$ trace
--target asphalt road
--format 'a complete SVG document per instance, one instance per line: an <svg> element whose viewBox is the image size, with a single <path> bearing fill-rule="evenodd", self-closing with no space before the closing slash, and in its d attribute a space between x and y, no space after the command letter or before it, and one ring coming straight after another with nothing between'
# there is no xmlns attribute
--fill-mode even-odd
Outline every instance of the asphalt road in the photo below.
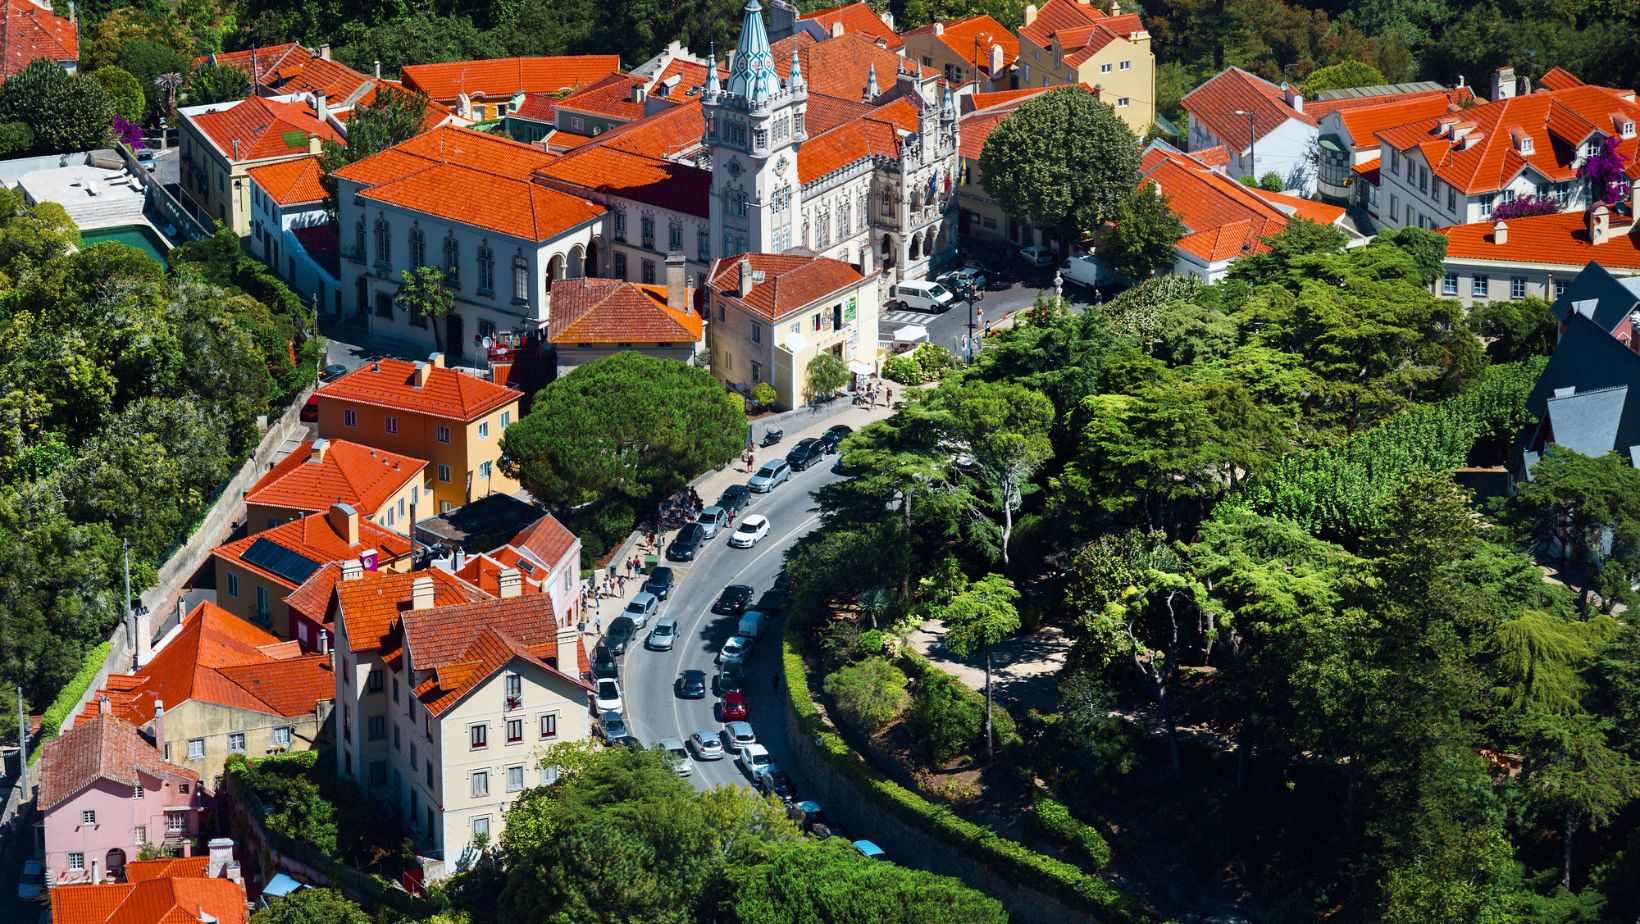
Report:
<svg viewBox="0 0 1640 924"><path fill-rule="evenodd" d="M947 311L938 313L884 306L879 317L879 335L882 340L891 340L894 332L908 325L920 325L928 331L928 342L946 348L959 357L965 355L964 337L970 333L970 307L967 301L958 301ZM995 323L1010 314L1031 307L1039 294L1052 295L1052 270L1022 270L1004 279L992 281L977 307L983 310L974 314L975 328L983 332L983 319ZM1063 291L1069 309L1074 312L1083 310L1093 301L1093 293L1077 285L1067 283ZM982 340L974 343L976 354L983 349ZM1107 291L1104 297L1109 298L1113 292Z"/></svg>
<svg viewBox="0 0 1640 924"><path fill-rule="evenodd" d="M723 727L715 712L717 697L712 689L705 699L687 700L676 697L675 682L684 669L698 669L715 679L717 653L737 628L739 617L712 614L711 606L725 586L742 583L754 587L754 602L772 587L792 543L819 524L811 491L842 478L831 471L834 455L795 476L769 494L756 496L741 515L762 514L772 522L770 534L751 549L729 548L724 531L705 545L693 563L671 563L679 579L670 599L662 604L660 616L679 620L679 639L670 652L648 651L637 639L622 659L621 676L627 718L638 740L648 746L668 737L685 741L694 730L707 729L719 734ZM806 782L784 756L776 722L785 721L771 685L779 667L781 619L768 624L746 662L745 679L750 724L776 764L789 771L802 799ZM692 761L694 786L702 790L721 785L751 786L730 755L719 761Z"/></svg>

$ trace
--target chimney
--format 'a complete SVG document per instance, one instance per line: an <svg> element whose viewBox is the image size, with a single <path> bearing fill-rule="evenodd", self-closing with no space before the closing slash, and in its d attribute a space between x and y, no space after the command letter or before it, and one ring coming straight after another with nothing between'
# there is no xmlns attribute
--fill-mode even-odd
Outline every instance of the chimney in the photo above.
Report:
<svg viewBox="0 0 1640 924"><path fill-rule="evenodd" d="M690 302L685 269L686 263L685 255L680 251L670 251L666 258L666 276L667 306L675 311L686 312L690 310Z"/></svg>
<svg viewBox="0 0 1640 924"><path fill-rule="evenodd" d="M831 37L840 37L845 34L845 30L841 20L833 23L830 31Z"/></svg>
<svg viewBox="0 0 1640 924"><path fill-rule="evenodd" d="M743 297L747 296L753 287L754 283L750 261L743 257L739 263L739 295Z"/></svg>
<svg viewBox="0 0 1640 924"><path fill-rule="evenodd" d="M632 86L631 97L631 101L640 104L644 102L646 94L645 87L641 84Z"/></svg>
<svg viewBox="0 0 1640 924"><path fill-rule="evenodd" d="M876 255L875 248L872 243L868 241L866 245L862 247L860 251L861 263L859 267L859 271L862 276L870 276L873 272L874 259Z"/></svg>
<svg viewBox="0 0 1640 924"><path fill-rule="evenodd" d="M308 142L309 153L316 156L322 152L323 148L323 139L316 134L309 137Z"/></svg>
<svg viewBox="0 0 1640 924"><path fill-rule="evenodd" d="M316 118L321 122L327 121L329 116L328 99L326 91L321 89L316 91L313 95Z"/></svg>
<svg viewBox="0 0 1640 924"><path fill-rule="evenodd" d="M331 60L331 47L328 42L320 45L318 53L318 57L325 60Z"/></svg>
<svg viewBox="0 0 1640 924"><path fill-rule="evenodd" d="M1297 88L1290 85L1284 84L1283 86L1284 98L1287 105L1296 112L1302 113L1304 100L1302 95Z"/></svg>
<svg viewBox="0 0 1640 924"><path fill-rule="evenodd" d="M1556 387L1553 392L1553 397L1558 398L1563 398L1573 396L1576 392L1575 386L1570 386L1566 387Z"/></svg>
<svg viewBox="0 0 1640 924"><path fill-rule="evenodd" d="M1508 237L1508 226L1506 221L1500 220L1494 223L1493 241L1495 245L1502 245L1507 243Z"/></svg>
<svg viewBox="0 0 1640 924"><path fill-rule="evenodd" d="M324 463L328 450L329 440L321 438L313 441L310 448L310 461L317 463Z"/></svg>
<svg viewBox="0 0 1640 924"><path fill-rule="evenodd" d="M233 154L233 159L237 162L240 158L240 140L236 138L231 140L231 146Z"/></svg>
<svg viewBox="0 0 1640 924"><path fill-rule="evenodd" d="M98 696L98 710L100 715L112 715L112 710L110 698L105 693Z"/></svg>
<svg viewBox="0 0 1640 924"><path fill-rule="evenodd" d="M317 634L317 642L319 654L329 654L330 635L328 631L321 628Z"/></svg>
<svg viewBox="0 0 1640 924"><path fill-rule="evenodd" d="M1530 95L1532 91L1532 85L1529 77L1525 76L1520 76L1517 82L1517 95L1522 96Z"/></svg>
<svg viewBox="0 0 1640 924"><path fill-rule="evenodd" d="M990 74L993 79L997 79L1001 73L1004 65L1004 49L998 44L994 43L990 46L988 63Z"/></svg>
<svg viewBox="0 0 1640 924"><path fill-rule="evenodd" d="M1118 0L1112 0L1109 15L1112 17L1116 17L1121 15L1121 6Z"/></svg>
<svg viewBox="0 0 1640 924"><path fill-rule="evenodd" d="M381 63L379 59L375 59L373 63L374 65L374 76L378 81L381 77Z"/></svg>
<svg viewBox="0 0 1640 924"><path fill-rule="evenodd" d="M433 579L429 576L424 575L414 579L412 583L412 592L411 609L417 611L431 609L434 604L434 588Z"/></svg>
<svg viewBox="0 0 1640 924"><path fill-rule="evenodd" d="M233 861L233 840L225 837L212 838L208 843L208 862L206 872L206 878L219 878Z"/></svg>
<svg viewBox="0 0 1640 924"><path fill-rule="evenodd" d="M1517 88L1514 69L1508 65L1496 69L1492 76L1492 101L1494 102L1514 97Z"/></svg>
<svg viewBox="0 0 1640 924"><path fill-rule="evenodd" d="M165 705L163 700L157 698L154 703L152 726L153 737L157 748L164 752L165 748L164 725Z"/></svg>
<svg viewBox="0 0 1640 924"><path fill-rule="evenodd" d="M415 388L425 388L431 376L432 367L428 362L418 361L414 364L413 383Z"/></svg>
<svg viewBox="0 0 1640 924"><path fill-rule="evenodd" d="M359 518L355 508L342 502L331 506L327 515L328 522L338 535L351 547L359 544Z"/></svg>
<svg viewBox="0 0 1640 924"><path fill-rule="evenodd" d="M1631 182L1630 187L1630 215L1632 226L1631 230L1640 230L1640 182Z"/></svg>
<svg viewBox="0 0 1640 924"><path fill-rule="evenodd" d="M937 36L942 36L944 32L944 26L943 22L937 21L933 23L933 34Z"/></svg>
<svg viewBox="0 0 1640 924"><path fill-rule="evenodd" d="M137 663L139 667L148 663L152 656L152 635L151 616L146 606L139 604L135 614L136 650Z"/></svg>
<svg viewBox="0 0 1640 924"><path fill-rule="evenodd" d="M433 368L445 368L445 355L440 352L436 352L429 355L428 361Z"/></svg>
<svg viewBox="0 0 1640 924"><path fill-rule="evenodd" d="M1461 89L1465 87L1465 79L1464 75L1460 74L1457 77L1456 87Z"/></svg>
<svg viewBox="0 0 1640 924"><path fill-rule="evenodd" d="M1609 232L1610 220L1610 210L1605 204L1597 204L1586 211L1586 227L1591 244L1600 244L1605 242Z"/></svg>
<svg viewBox="0 0 1640 924"><path fill-rule="evenodd" d="M363 571L361 562L357 559L350 559L341 563L341 567L340 580L346 581L361 579Z"/></svg>
<svg viewBox="0 0 1640 924"><path fill-rule="evenodd" d="M555 636L557 655L556 654L557 666L560 671L572 677L580 676L579 658L576 654L576 648L581 644L578 629L573 619L566 619L557 626Z"/></svg>
<svg viewBox="0 0 1640 924"><path fill-rule="evenodd" d="M1038 7L1033 3L1025 5L1024 12L1023 25L1028 26L1032 24L1037 17L1038 13Z"/></svg>
<svg viewBox="0 0 1640 924"><path fill-rule="evenodd" d="M498 596L502 599L508 599L520 596L522 588L522 578L520 572L515 568L505 568L500 571L498 578Z"/></svg>

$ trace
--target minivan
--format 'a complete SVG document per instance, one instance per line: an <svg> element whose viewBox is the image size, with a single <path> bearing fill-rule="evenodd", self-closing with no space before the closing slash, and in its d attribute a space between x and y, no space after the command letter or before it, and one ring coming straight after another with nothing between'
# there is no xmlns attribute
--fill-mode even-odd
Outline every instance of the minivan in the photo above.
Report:
<svg viewBox="0 0 1640 924"><path fill-rule="evenodd" d="M736 635L754 639L759 637L767 623L769 617L765 613L754 611L748 611L740 619Z"/></svg>
<svg viewBox="0 0 1640 924"><path fill-rule="evenodd" d="M1059 271L1065 282L1077 284L1090 289L1112 285L1118 281L1116 274L1105 261L1091 254L1079 253L1073 255L1062 264Z"/></svg>
<svg viewBox="0 0 1640 924"><path fill-rule="evenodd" d="M889 300L905 308L935 312L948 311L957 300L954 295L936 282L914 280L901 282L892 287Z"/></svg>

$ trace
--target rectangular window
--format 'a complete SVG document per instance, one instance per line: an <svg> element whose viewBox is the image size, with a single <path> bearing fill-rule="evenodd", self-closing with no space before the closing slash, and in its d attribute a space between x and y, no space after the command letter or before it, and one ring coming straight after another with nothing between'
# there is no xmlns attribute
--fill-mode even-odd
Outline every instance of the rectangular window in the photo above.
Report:
<svg viewBox="0 0 1640 924"><path fill-rule="evenodd" d="M751 326L751 339L753 343L761 343L761 325L754 322Z"/></svg>
<svg viewBox="0 0 1640 924"><path fill-rule="evenodd" d="M557 767L544 766L539 769L539 777L540 785L545 786L553 785L559 779L559 771Z"/></svg>
<svg viewBox="0 0 1640 924"><path fill-rule="evenodd" d="M504 680L505 694L508 700L508 708L517 708L519 699L521 701L522 683L522 676L515 674L506 674Z"/></svg>
<svg viewBox="0 0 1640 924"><path fill-rule="evenodd" d="M1526 297L1527 291L1527 281L1525 277L1511 277L1510 290L1511 299L1517 300Z"/></svg>
<svg viewBox="0 0 1640 924"><path fill-rule="evenodd" d="M396 416L384 416L384 429L387 434L397 434L399 431L399 424Z"/></svg>
<svg viewBox="0 0 1640 924"><path fill-rule="evenodd" d="M1458 295L1458 275L1455 273L1446 273L1443 280L1443 295L1452 296Z"/></svg>
<svg viewBox="0 0 1640 924"><path fill-rule="evenodd" d="M393 747L396 751L401 750L401 730L399 724L394 724L392 728Z"/></svg>
<svg viewBox="0 0 1640 924"><path fill-rule="evenodd" d="M669 226L669 251L681 251L683 246L683 233L681 224L674 223Z"/></svg>
<svg viewBox="0 0 1640 924"><path fill-rule="evenodd" d="M1555 298L1558 299L1563 296L1566 288L1566 282L1562 280L1557 279L1554 283L1553 289Z"/></svg>
<svg viewBox="0 0 1640 924"><path fill-rule="evenodd" d="M1447 209L1449 212L1455 210L1455 188L1449 185L1446 189Z"/></svg>
<svg viewBox="0 0 1640 924"><path fill-rule="evenodd" d="M522 726L522 718L512 718L506 720L506 740L508 744L520 743L523 737Z"/></svg>
<svg viewBox="0 0 1640 924"><path fill-rule="evenodd" d="M237 598L239 595L238 576L230 571L227 575L227 585L226 589L229 596Z"/></svg>
<svg viewBox="0 0 1640 924"><path fill-rule="evenodd" d="M286 726L273 728L272 742L275 746L287 748L292 744L294 727Z"/></svg>
<svg viewBox="0 0 1640 924"><path fill-rule="evenodd" d="M473 771L471 775L471 795L475 798L486 797L489 795L488 772L484 770Z"/></svg>
<svg viewBox="0 0 1640 924"><path fill-rule="evenodd" d="M623 252L616 252L614 255L614 272L615 278L625 280L627 277L627 255Z"/></svg>
<svg viewBox="0 0 1640 924"><path fill-rule="evenodd" d="M654 261L650 260L643 260L641 263L641 283L653 285L656 281L656 266Z"/></svg>
<svg viewBox="0 0 1640 924"><path fill-rule="evenodd" d="M437 477L440 482L447 483L451 482L451 470L449 466L445 464L438 465Z"/></svg>
<svg viewBox="0 0 1640 924"><path fill-rule="evenodd" d="M492 461L483 461L479 467L479 477L487 479L491 477L492 465Z"/></svg>
<svg viewBox="0 0 1640 924"><path fill-rule="evenodd" d="M450 443L450 428L445 425L438 425L436 428L436 438L438 442L445 443Z"/></svg>
<svg viewBox="0 0 1640 924"><path fill-rule="evenodd" d="M187 828L187 815L183 812L167 812L166 817L166 830L168 834L177 834L184 833Z"/></svg>
<svg viewBox="0 0 1640 924"><path fill-rule="evenodd" d="M81 813L81 825L95 825L97 822L95 810L83 810Z"/></svg>
<svg viewBox="0 0 1640 924"><path fill-rule="evenodd" d="M710 238L708 233L704 231L697 232L697 257L700 262L708 262L710 258L710 251L709 246Z"/></svg>
<svg viewBox="0 0 1640 924"><path fill-rule="evenodd" d="M70 852L67 856L68 869L72 871L84 871L86 867L85 864L85 854L82 852Z"/></svg>
<svg viewBox="0 0 1640 924"><path fill-rule="evenodd" d="M511 420L511 411L503 411L500 416L500 427L503 429L507 428L510 424Z"/></svg>
<svg viewBox="0 0 1640 924"><path fill-rule="evenodd" d="M1109 63L1100 64L1100 73L1105 74L1111 73L1113 69L1113 65Z"/></svg>
<svg viewBox="0 0 1640 924"><path fill-rule="evenodd" d="M1131 70L1131 61L1125 60L1119 63L1119 70L1123 71L1127 71Z"/></svg>
<svg viewBox="0 0 1640 924"><path fill-rule="evenodd" d="M1117 108L1127 108L1130 104L1130 99L1126 97L1120 97L1117 102Z"/></svg>
<svg viewBox="0 0 1640 924"><path fill-rule="evenodd" d="M243 733L229 733L228 737L228 749L230 753L245 753L246 749L246 735Z"/></svg>
<svg viewBox="0 0 1640 924"><path fill-rule="evenodd" d="M270 618L270 600L267 588L259 583L256 587L256 595L255 613L257 618L265 622Z"/></svg>
<svg viewBox="0 0 1640 924"><path fill-rule="evenodd" d="M528 302L531 288L529 268L527 259L521 255L514 257L513 264L513 299L517 302Z"/></svg>
<svg viewBox="0 0 1640 924"><path fill-rule="evenodd" d="M614 212L614 236L617 241L625 241L626 237L626 217L624 209L616 209Z"/></svg>
<svg viewBox="0 0 1640 924"><path fill-rule="evenodd" d="M506 768L506 787L508 792L516 792L521 791L524 787L524 768L521 764Z"/></svg>
<svg viewBox="0 0 1640 924"><path fill-rule="evenodd" d="M754 384L762 381L761 370L761 363L755 361L751 363L751 378Z"/></svg>
<svg viewBox="0 0 1640 924"><path fill-rule="evenodd" d="M1397 195L1392 194L1390 198L1390 220L1393 222L1399 220L1399 204Z"/></svg>
<svg viewBox="0 0 1640 924"><path fill-rule="evenodd" d="M203 738L194 738L187 741L187 759L192 760L196 760L203 759L205 751L205 742Z"/></svg>
<svg viewBox="0 0 1640 924"><path fill-rule="evenodd" d="M357 414L355 410L351 409L344 409L344 426L353 427L357 426Z"/></svg>
<svg viewBox="0 0 1640 924"><path fill-rule="evenodd" d="M473 836L475 840L482 838L487 840L490 835L490 820L489 816L479 816L472 819L473 832Z"/></svg>
<svg viewBox="0 0 1640 924"><path fill-rule="evenodd" d="M646 249L653 250L655 245L655 224L653 219L649 217L642 217L640 221L641 229L641 245Z"/></svg>
<svg viewBox="0 0 1640 924"><path fill-rule="evenodd" d="M1486 297L1488 293L1489 279L1488 275L1478 274L1472 278L1472 296L1477 297Z"/></svg>
<svg viewBox="0 0 1640 924"><path fill-rule="evenodd" d="M476 724L469 727L470 741L470 749L482 749L487 747L487 724Z"/></svg>
<svg viewBox="0 0 1640 924"><path fill-rule="evenodd" d="M140 800L145 798L145 788L138 782L134 787L133 794L133 798Z"/></svg>
<svg viewBox="0 0 1640 924"><path fill-rule="evenodd" d="M540 718L540 737L543 739L552 739L556 738L558 734L557 727L557 719L558 717L556 713L543 714Z"/></svg>
<svg viewBox="0 0 1640 924"><path fill-rule="evenodd" d="M1490 218L1496 199L1495 194L1488 193L1480 197L1480 216L1484 219Z"/></svg>
<svg viewBox="0 0 1640 924"><path fill-rule="evenodd" d="M486 421L480 423L478 427L478 438L482 440L488 438L489 434L489 423Z"/></svg>
<svg viewBox="0 0 1640 924"><path fill-rule="evenodd" d="M386 736L386 724L384 716L371 716L367 718L367 735L370 740L383 740Z"/></svg>
<svg viewBox="0 0 1640 924"><path fill-rule="evenodd" d="M134 843L138 846L142 846L148 843L146 829L146 825L139 825L133 827L133 837Z"/></svg>

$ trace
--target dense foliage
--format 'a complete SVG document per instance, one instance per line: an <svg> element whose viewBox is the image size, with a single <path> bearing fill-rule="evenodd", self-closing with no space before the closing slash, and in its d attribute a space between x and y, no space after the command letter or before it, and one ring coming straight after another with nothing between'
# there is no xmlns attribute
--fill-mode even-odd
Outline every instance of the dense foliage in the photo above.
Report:
<svg viewBox="0 0 1640 924"><path fill-rule="evenodd" d="M354 783L336 776L329 751L307 750L274 755L252 761L239 754L230 755L225 769L237 794L254 794L267 829L313 848L318 856L389 876L397 876L414 857L409 834L398 818L364 797Z"/></svg>
<svg viewBox="0 0 1640 924"><path fill-rule="evenodd" d="M0 125L23 127L27 135L12 130L12 152L40 154L85 151L104 146L108 142L110 121L119 111L103 83L89 75L70 75L62 67L46 59L37 59L8 78L0 86Z"/></svg>

